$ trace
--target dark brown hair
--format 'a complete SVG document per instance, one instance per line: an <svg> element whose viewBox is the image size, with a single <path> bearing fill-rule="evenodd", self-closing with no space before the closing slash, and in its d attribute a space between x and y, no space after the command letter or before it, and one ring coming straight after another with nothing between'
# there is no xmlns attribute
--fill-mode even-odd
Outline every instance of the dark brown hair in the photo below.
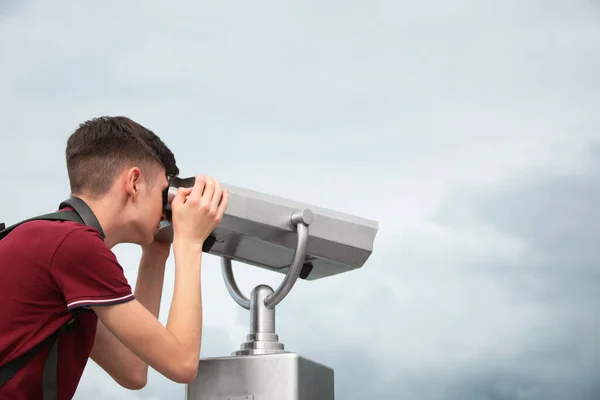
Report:
<svg viewBox="0 0 600 400"><path fill-rule="evenodd" d="M67 139L66 154L66 161L69 180L72 194L86 194L92 196L101 196L107 192L116 176L124 167L136 166L143 170L154 163L162 165L165 169L168 181L178 175L179 171L174 155L158 136L148 129L126 117L120 116L112 117L105 116L89 120L79 125L78 129Z"/></svg>

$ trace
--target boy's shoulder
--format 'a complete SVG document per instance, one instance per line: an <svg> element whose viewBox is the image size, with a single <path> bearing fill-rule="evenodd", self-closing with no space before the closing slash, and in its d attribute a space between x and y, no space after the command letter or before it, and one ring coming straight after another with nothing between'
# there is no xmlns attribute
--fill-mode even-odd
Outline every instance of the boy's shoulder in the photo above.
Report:
<svg viewBox="0 0 600 400"><path fill-rule="evenodd" d="M77 222L69 221L35 220L23 224L17 227L11 232L7 238L11 236L21 239L27 238L42 237L49 239L62 240L67 236L72 237L94 239L104 242L99 233L95 228Z"/></svg>
<svg viewBox="0 0 600 400"><path fill-rule="evenodd" d="M29 238L39 236L48 236L58 238L70 235L92 235L103 241L101 234L96 228L86 225L80 222L75 222L73 215L65 215L65 220L43 219L43 216L37 217L41 219L34 219L30 221L26 220L17 225L5 238L18 239L23 240L26 236ZM68 214L74 211L72 207L68 206L64 208L56 211L52 216L54 219L56 214ZM5 224L6 228L12 224Z"/></svg>
<svg viewBox="0 0 600 400"><path fill-rule="evenodd" d="M43 257L44 252L51 257L57 250L79 253L89 251L93 254L97 249L109 250L97 229L77 222L69 221L34 220L22 224L18 226L3 239L0 242L0 255L3 251L8 251L13 254L24 253L35 250L36 255Z"/></svg>

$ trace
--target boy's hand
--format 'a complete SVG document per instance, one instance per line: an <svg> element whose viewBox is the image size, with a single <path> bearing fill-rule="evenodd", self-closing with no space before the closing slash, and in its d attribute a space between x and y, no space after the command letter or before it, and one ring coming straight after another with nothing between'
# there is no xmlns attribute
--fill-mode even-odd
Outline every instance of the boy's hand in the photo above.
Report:
<svg viewBox="0 0 600 400"><path fill-rule="evenodd" d="M194 188L179 188L177 193L171 204L173 224L174 241L182 241L202 245L214 228L221 220L228 205L229 195L227 190L223 190L219 182L210 177L202 175L197 175Z"/></svg>

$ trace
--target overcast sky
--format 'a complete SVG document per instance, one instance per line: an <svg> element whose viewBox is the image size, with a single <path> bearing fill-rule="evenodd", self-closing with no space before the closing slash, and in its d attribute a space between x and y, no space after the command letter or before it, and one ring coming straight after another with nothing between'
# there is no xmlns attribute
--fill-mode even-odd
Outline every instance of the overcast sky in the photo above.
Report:
<svg viewBox="0 0 600 400"><path fill-rule="evenodd" d="M377 220L381 224L372 256L362 270L314 282L300 282L278 308L277 331L286 348L335 368L337 399L504 400L591 400L600 398L600 315L597 310L600 292L600 146L600 8L597 2L578 0L433 1L343 1L165 2L120 1L85 2L0 0L0 148L2 153L0 219L8 223L53 209L69 194L64 159L65 140L81 121L101 115L127 115L156 132L174 150L183 175L208 173L225 182ZM208 256L203 269L205 326L202 357L226 355L240 347L248 330L248 314L230 299L221 278L218 258ZM184 387L153 373L146 388L138 392L124 390L90 361L75 398L83 399L184 399ZM283 276L236 264L235 272L244 293L260 282L277 287ZM139 247L122 245L114 249L134 285ZM165 323L173 287L173 263L170 259L160 318Z"/></svg>

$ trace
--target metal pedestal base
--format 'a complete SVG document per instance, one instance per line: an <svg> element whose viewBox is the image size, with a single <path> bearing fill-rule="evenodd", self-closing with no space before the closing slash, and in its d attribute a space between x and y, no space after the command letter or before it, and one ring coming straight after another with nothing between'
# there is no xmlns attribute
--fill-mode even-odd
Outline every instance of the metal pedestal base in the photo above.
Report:
<svg viewBox="0 0 600 400"><path fill-rule="evenodd" d="M186 400L334 400L334 371L328 367L291 352L284 352L276 354L271 354L210 358L200 360L198 374L196 380L187 386Z"/></svg>
<svg viewBox="0 0 600 400"><path fill-rule="evenodd" d="M300 210L293 213L289 218L297 233L296 248L287 273L282 283L275 291L267 285L258 285L253 289L249 299L241 293L234 279L230 258L222 257L222 271L227 289L234 300L242 307L250 311L250 332L247 336L247 340L232 356L204 359L200 359L197 377L193 383L187 385L186 396L187 400L334 400L334 373L332 369L294 353L285 351L275 330L275 308L288 294L297 280L306 260L309 232L309 227L314 217L310 210Z"/></svg>

